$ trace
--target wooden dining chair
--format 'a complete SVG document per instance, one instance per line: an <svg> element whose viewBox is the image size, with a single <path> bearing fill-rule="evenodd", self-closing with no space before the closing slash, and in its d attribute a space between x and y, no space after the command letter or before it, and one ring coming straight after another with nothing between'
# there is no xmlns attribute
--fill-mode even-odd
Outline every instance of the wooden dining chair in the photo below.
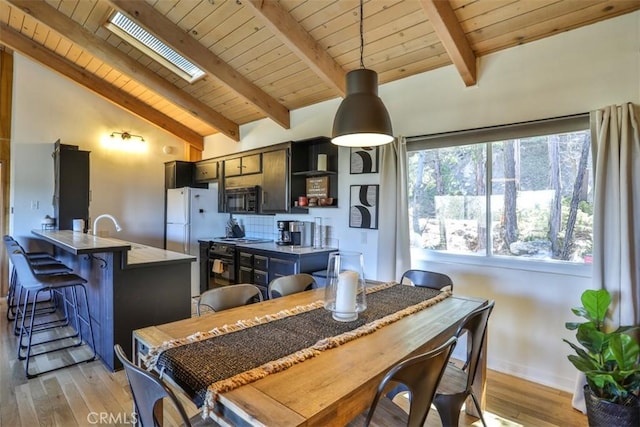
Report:
<svg viewBox="0 0 640 427"><path fill-rule="evenodd" d="M272 299L295 293L312 289L315 283L315 279L310 274L300 273L301 274L296 274L279 277L271 281L268 287L269 298Z"/></svg>
<svg viewBox="0 0 640 427"><path fill-rule="evenodd" d="M251 284L235 284L208 290L202 293L196 307L196 312L197 316L201 316L202 306L217 312L223 310L263 301L262 293L259 288Z"/></svg>
<svg viewBox="0 0 640 427"><path fill-rule="evenodd" d="M430 271L414 269L405 271L399 283L403 283L406 280L410 281L414 286L430 288L440 290L444 290L445 287L449 286L451 291L453 291L453 281L448 275L441 273Z"/></svg>
<svg viewBox="0 0 640 427"><path fill-rule="evenodd" d="M403 424L409 427L422 427L426 421L436 389L439 383L457 340L457 337L451 337L443 344L437 348L428 352L405 360L395 365L385 376L378 386L377 391L366 417L364 426L383 425L399 425ZM391 408L396 405L384 396L385 389L390 381L405 385L410 393L410 404L408 418L405 413ZM376 410L382 406L387 419L382 421L377 419L383 411Z"/></svg>
<svg viewBox="0 0 640 427"><path fill-rule="evenodd" d="M203 420L201 415L197 413L194 417L189 418L184 408L172 390L158 377L156 373L147 371L137 366L130 361L119 344L114 344L114 350L117 357L123 365L131 391L137 420L136 424L145 427L149 426L153 427L162 425L156 416L156 405L164 399L168 400L176 409L180 417L183 424L188 427L209 426L219 426L212 420Z"/></svg>
<svg viewBox="0 0 640 427"><path fill-rule="evenodd" d="M433 402L437 409L444 426L458 426L461 407L470 395L484 427L486 424L478 401L472 388L484 341L489 317L493 309L495 302L491 302L469 314L461 323L455 336L459 339L466 333L467 337L466 358L461 368L452 363L447 366L437 391Z"/></svg>

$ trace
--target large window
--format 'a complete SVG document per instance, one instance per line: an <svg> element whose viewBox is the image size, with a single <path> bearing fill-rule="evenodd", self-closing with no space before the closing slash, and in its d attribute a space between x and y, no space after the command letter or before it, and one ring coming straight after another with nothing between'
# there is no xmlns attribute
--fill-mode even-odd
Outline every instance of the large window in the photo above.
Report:
<svg viewBox="0 0 640 427"><path fill-rule="evenodd" d="M592 250L593 196L591 153L591 135L588 116L582 115L537 122L431 136L409 138L408 143L408 182L411 243L413 248L449 253L557 262L590 263Z"/></svg>

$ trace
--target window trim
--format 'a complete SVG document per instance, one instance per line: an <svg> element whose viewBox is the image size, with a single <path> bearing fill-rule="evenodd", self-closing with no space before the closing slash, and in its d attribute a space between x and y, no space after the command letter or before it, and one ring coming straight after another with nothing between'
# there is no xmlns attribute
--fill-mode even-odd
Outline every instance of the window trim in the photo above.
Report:
<svg viewBox="0 0 640 427"><path fill-rule="evenodd" d="M580 114L502 125L425 135L409 137L406 138L408 152L428 149L452 147L457 146L508 140L518 138L523 138L546 135L557 133L564 133L578 131L591 128L590 116L587 112ZM592 142L594 139L592 134Z"/></svg>
<svg viewBox="0 0 640 427"><path fill-rule="evenodd" d="M587 113L502 125L410 137L406 138L407 154L417 151L486 143L487 159L491 158L491 143L506 140L580 131L590 130L592 145L596 136L591 116ZM550 259L536 259L495 255L488 237L486 253L475 255L416 248L410 248L414 260L455 263L529 271L545 272L582 277L591 277L592 273L591 264L588 264ZM490 179L485 181L486 203L486 213L490 212L489 200L492 193ZM491 162L487 162L486 173L491 174ZM487 222L489 217L487 213Z"/></svg>
<svg viewBox="0 0 640 427"><path fill-rule="evenodd" d="M449 253L433 250L423 249L412 247L410 248L412 263L420 262L432 262L494 268L509 269L513 270L546 273L588 278L592 277L592 264L568 262L569 261L545 260L517 257L513 257L490 255L477 255L453 253Z"/></svg>

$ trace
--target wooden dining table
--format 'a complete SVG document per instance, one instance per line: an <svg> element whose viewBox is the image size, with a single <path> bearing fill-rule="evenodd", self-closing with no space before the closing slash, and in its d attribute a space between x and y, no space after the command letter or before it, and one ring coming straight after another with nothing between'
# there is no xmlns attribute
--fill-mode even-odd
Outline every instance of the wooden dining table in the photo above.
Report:
<svg viewBox="0 0 640 427"><path fill-rule="evenodd" d="M453 295L430 307L400 319L372 333L326 351L284 370L219 395L217 415L211 416L221 424L263 426L343 426L369 407L378 385L385 373L399 361L436 347L455 333L460 322L471 312L487 303L486 299ZM311 303L323 299L324 289L315 289L271 300L170 323L138 329L133 332L134 361L142 366L149 348L158 346L166 341L186 337L197 332L206 331L243 320L275 313L281 310ZM475 393L484 404L486 362L483 356L476 378ZM261 350L247 346L246 352Z"/></svg>

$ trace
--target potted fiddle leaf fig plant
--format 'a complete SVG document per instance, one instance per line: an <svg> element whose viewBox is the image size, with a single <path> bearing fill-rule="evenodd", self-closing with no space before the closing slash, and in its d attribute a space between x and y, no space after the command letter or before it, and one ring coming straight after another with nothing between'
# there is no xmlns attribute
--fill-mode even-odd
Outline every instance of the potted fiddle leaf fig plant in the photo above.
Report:
<svg viewBox="0 0 640 427"><path fill-rule="evenodd" d="M583 322L567 322L565 326L570 330L576 330L576 338L580 346L565 340L577 354L567 356L574 366L585 374L587 383L584 388L587 415L590 427L603 426L640 426L640 346L633 334L638 327L622 326L612 332L605 332L605 318L611 302L611 296L607 290L585 290L581 297L582 307L573 308L571 312L587 320Z"/></svg>

